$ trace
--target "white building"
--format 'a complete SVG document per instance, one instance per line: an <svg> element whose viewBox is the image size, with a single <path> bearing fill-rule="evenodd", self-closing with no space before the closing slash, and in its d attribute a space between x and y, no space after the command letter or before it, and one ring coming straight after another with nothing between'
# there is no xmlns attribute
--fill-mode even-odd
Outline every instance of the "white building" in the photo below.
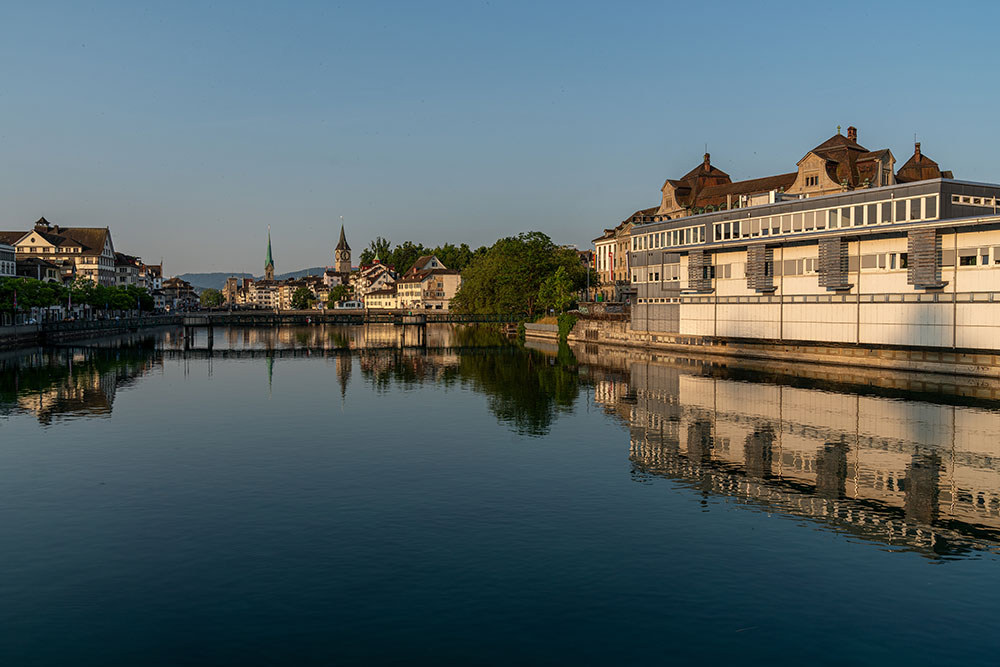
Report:
<svg viewBox="0 0 1000 667"><path fill-rule="evenodd" d="M43 217L38 220L30 232L0 232L0 236L8 243L13 236L19 237L13 244L17 253L24 258L33 257L60 265L70 261L75 267L75 275L80 278L87 278L100 285L111 286L116 284L115 261L115 252L109 228L63 227L51 224Z"/></svg>

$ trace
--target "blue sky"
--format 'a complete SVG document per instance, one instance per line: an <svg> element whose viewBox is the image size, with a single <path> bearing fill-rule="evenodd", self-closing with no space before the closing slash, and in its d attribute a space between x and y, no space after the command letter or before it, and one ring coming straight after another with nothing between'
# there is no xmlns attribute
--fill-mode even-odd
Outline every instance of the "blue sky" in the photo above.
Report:
<svg viewBox="0 0 1000 667"><path fill-rule="evenodd" d="M995 43L1000 16L998 3L731 3L443 2L241 2L6 3L0 19L0 228L21 229L43 215L57 224L110 226L119 250L166 262L166 272L262 270L267 224L271 225L278 272L331 263L342 214L355 255L378 233L396 242L491 244L498 237L535 229L580 247L636 209L655 205L664 178L680 176L699 162L706 143L715 164L737 179L785 173L811 148L835 133L837 125L859 127L859 142L871 149L889 147L900 163L910 156L915 131L925 153L961 178L1000 183L995 120L1000 99Z"/></svg>

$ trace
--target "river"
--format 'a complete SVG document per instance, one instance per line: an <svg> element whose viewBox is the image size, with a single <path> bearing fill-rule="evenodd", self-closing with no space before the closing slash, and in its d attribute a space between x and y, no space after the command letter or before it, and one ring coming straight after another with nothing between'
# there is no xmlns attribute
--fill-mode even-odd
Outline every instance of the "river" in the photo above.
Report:
<svg viewBox="0 0 1000 667"><path fill-rule="evenodd" d="M144 665L461 663L490 664L784 663L981 662L995 656L1000 540L1000 408L977 384L960 379L746 366L585 346L526 350L484 329L431 326L423 340L407 338L391 326L216 330L210 351L204 331L186 341L178 330L0 355L0 664Z"/></svg>

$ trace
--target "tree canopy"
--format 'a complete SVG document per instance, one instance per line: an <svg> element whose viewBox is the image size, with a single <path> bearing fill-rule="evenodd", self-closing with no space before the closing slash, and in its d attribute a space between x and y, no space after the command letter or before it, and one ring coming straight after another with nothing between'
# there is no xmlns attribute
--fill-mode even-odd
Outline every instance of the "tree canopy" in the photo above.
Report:
<svg viewBox="0 0 1000 667"><path fill-rule="evenodd" d="M334 308L337 303L345 299L350 293L350 288L346 285L334 285L330 290L327 305L330 308Z"/></svg>
<svg viewBox="0 0 1000 667"><path fill-rule="evenodd" d="M307 287L303 286L296 289L292 296L291 303L293 309L300 310L306 310L310 309L317 299Z"/></svg>
<svg viewBox="0 0 1000 667"><path fill-rule="evenodd" d="M554 278L544 293L546 299L564 296L568 286L569 296L563 308L572 301L572 293L584 287L588 270L579 260L575 250L556 246L548 236L540 232L530 232L498 240L493 246L473 259L463 272L461 289L453 302L453 308L461 312L478 313L524 313L530 315L546 304L539 302L542 285L562 269L558 278Z"/></svg>
<svg viewBox="0 0 1000 667"><path fill-rule="evenodd" d="M401 275L408 271L419 257L426 255L435 255L447 268L461 271L470 264L474 258L486 252L485 246L475 250L464 244L456 245L449 243L432 248L427 247L420 243L406 241L393 247L388 239L378 236L369 245L360 255L360 264L371 264L377 256L383 264L394 267L395 271Z"/></svg>
<svg viewBox="0 0 1000 667"><path fill-rule="evenodd" d="M205 308L215 308L221 306L225 300L224 296L220 290L212 288L206 288L200 295L200 305Z"/></svg>
<svg viewBox="0 0 1000 667"><path fill-rule="evenodd" d="M71 294L73 305L87 305L96 310L134 310L139 306L144 312L154 309L154 300L145 289L134 286L106 286L98 285L88 279L79 278L68 287L54 283L50 283L22 277L11 278L0 278L0 311L14 313L14 300L15 293L18 310L25 311L31 308L45 308L61 304L68 304Z"/></svg>

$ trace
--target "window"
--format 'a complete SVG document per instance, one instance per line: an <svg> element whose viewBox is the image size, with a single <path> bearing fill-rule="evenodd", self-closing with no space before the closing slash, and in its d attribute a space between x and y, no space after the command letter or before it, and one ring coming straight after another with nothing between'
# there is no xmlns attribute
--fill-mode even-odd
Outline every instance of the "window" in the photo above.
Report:
<svg viewBox="0 0 1000 667"><path fill-rule="evenodd" d="M937 196L925 197L925 217L929 219L937 218Z"/></svg>
<svg viewBox="0 0 1000 667"><path fill-rule="evenodd" d="M918 220L922 219L921 206L921 198L915 198L910 200L910 213L909 220Z"/></svg>
<svg viewBox="0 0 1000 667"><path fill-rule="evenodd" d="M892 208L891 210L892 202L883 202L881 205L881 213L879 221L881 224L885 224L892 223Z"/></svg>
<svg viewBox="0 0 1000 667"><path fill-rule="evenodd" d="M967 256L960 256L959 261L960 266L976 266L976 255L969 255Z"/></svg>
<svg viewBox="0 0 1000 667"><path fill-rule="evenodd" d="M904 200L896 200L896 214L895 218L896 222L905 222L907 219L907 202Z"/></svg>

